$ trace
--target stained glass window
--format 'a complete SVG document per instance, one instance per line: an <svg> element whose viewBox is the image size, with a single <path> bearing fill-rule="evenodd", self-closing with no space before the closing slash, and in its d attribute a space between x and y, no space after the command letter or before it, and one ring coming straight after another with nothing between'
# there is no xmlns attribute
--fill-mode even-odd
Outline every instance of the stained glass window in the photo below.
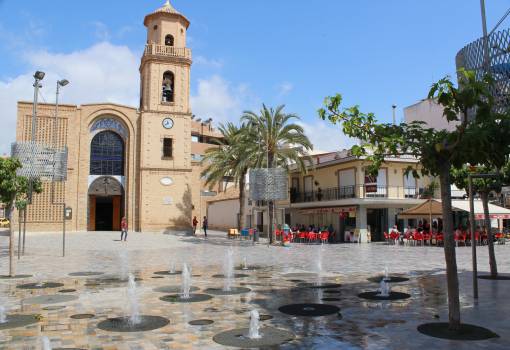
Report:
<svg viewBox="0 0 510 350"><path fill-rule="evenodd" d="M111 131L104 131L95 135L91 143L90 175L117 175L124 176L124 143L122 138L117 134Z"/></svg>

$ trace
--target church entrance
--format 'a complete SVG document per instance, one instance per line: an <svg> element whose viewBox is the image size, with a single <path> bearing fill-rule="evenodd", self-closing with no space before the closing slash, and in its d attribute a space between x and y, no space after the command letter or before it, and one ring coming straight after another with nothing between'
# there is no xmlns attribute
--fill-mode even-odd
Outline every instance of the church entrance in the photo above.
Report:
<svg viewBox="0 0 510 350"><path fill-rule="evenodd" d="M121 184L116 179L109 177L101 177L93 182L89 190L89 231L120 231L120 225L123 214L123 192Z"/></svg>

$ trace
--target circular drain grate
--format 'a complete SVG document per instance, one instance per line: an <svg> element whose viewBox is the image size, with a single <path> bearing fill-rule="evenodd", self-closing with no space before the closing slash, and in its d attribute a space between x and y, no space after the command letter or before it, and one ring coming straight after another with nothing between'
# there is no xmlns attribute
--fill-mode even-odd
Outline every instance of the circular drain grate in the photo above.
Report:
<svg viewBox="0 0 510 350"><path fill-rule="evenodd" d="M22 327L37 323L38 322L37 318L33 315L7 315L5 323L0 323L0 330L4 330Z"/></svg>
<svg viewBox="0 0 510 350"><path fill-rule="evenodd" d="M180 271L176 271L172 272L168 271L158 271L153 273L156 275L171 276L177 275L181 275L183 273Z"/></svg>
<svg viewBox="0 0 510 350"><path fill-rule="evenodd" d="M205 294L190 294L190 298L186 299L181 298L181 294L175 294L173 295L169 295L161 297L160 300L167 302L176 303L191 303L208 301L208 300L212 299L212 296Z"/></svg>
<svg viewBox="0 0 510 350"><path fill-rule="evenodd" d="M265 321L273 319L274 317L271 315L270 315L263 314L259 316L260 321Z"/></svg>
<svg viewBox="0 0 510 350"><path fill-rule="evenodd" d="M42 310L49 311L57 311L62 310L66 308L66 306L50 306L42 308Z"/></svg>
<svg viewBox="0 0 510 350"><path fill-rule="evenodd" d="M155 279L162 279L165 277L163 276L153 276L150 278Z"/></svg>
<svg viewBox="0 0 510 350"><path fill-rule="evenodd" d="M148 316L144 315L140 317L140 323L133 325L130 321L130 317L125 317L111 318L101 322L97 326L98 328L105 331L116 332L144 332L153 330L158 329L164 327L170 323L168 319L158 316Z"/></svg>
<svg viewBox="0 0 510 350"><path fill-rule="evenodd" d="M154 289L155 292L164 293L181 293L182 291L182 286L178 286L177 285L173 286L167 286L159 287ZM193 286L190 287L190 292L200 291L200 288Z"/></svg>
<svg viewBox="0 0 510 350"><path fill-rule="evenodd" d="M219 296L234 295L247 293L251 291L251 289L243 287L231 287L230 291L224 291L223 289L219 288L209 288L205 290L205 294L206 293Z"/></svg>
<svg viewBox="0 0 510 350"><path fill-rule="evenodd" d="M215 322L212 320L204 319L200 319L198 320L194 320L189 322L190 325L197 326L202 326L209 325Z"/></svg>
<svg viewBox="0 0 510 350"><path fill-rule="evenodd" d="M461 324L459 331L449 331L449 323L426 323L428 324L423 324L417 327L417 330L421 333L432 337L444 339L455 340L463 340L468 341L485 340L493 338L500 338L497 334L487 329L478 326L467 324Z"/></svg>
<svg viewBox="0 0 510 350"><path fill-rule="evenodd" d="M76 292L76 289L63 289L58 291L60 293L72 293Z"/></svg>
<svg viewBox="0 0 510 350"><path fill-rule="evenodd" d="M241 278L250 277L246 274L241 274L236 273L231 277L236 278ZM217 274L212 276L214 278L225 278L225 275L221 274Z"/></svg>
<svg viewBox="0 0 510 350"><path fill-rule="evenodd" d="M482 275L478 276L479 279L490 280L502 280L502 281L506 280L510 280L510 276L505 276L499 275L495 277L493 277L490 275Z"/></svg>
<svg viewBox="0 0 510 350"><path fill-rule="evenodd" d="M0 276L0 280L5 279L23 279L32 277L32 275L24 274L19 274L21 275L17 275L10 277L12 276L4 275Z"/></svg>
<svg viewBox="0 0 510 350"><path fill-rule="evenodd" d="M322 298L321 301L330 302L334 302L341 301L341 299L339 298L329 297L325 297L327 298Z"/></svg>
<svg viewBox="0 0 510 350"><path fill-rule="evenodd" d="M385 297L380 295L379 292L375 291L373 292L369 292L359 293L358 297L369 300L381 301L390 300L388 301L397 300L402 300L410 298L411 297L408 293L394 292L395 291L390 292L389 296Z"/></svg>
<svg viewBox="0 0 510 350"><path fill-rule="evenodd" d="M74 272L69 274L69 276L78 277L82 277L97 276L105 274L103 272L91 271L85 271L83 272Z"/></svg>
<svg viewBox="0 0 510 350"><path fill-rule="evenodd" d="M308 288L315 289L329 289L340 288L341 286L341 284L331 283L302 283L298 284L298 287Z"/></svg>
<svg viewBox="0 0 510 350"><path fill-rule="evenodd" d="M397 283L409 281L409 278L398 276L390 276L384 280L389 283ZM371 277L367 279L368 281L376 283L380 283L384 278L384 276L374 276L376 277Z"/></svg>
<svg viewBox="0 0 510 350"><path fill-rule="evenodd" d="M314 317L325 316L335 314L341 310L337 306L324 304L289 304L291 305L286 305L279 308L279 311L283 313L295 316L301 316Z"/></svg>
<svg viewBox="0 0 510 350"><path fill-rule="evenodd" d="M257 339L251 339L247 336L249 333L249 328L236 329L220 333L214 336L213 339L216 343L226 346L242 348L260 348L275 347L290 341L294 340L294 334L290 332L283 330L270 327L264 327L259 330L261 338Z"/></svg>
<svg viewBox="0 0 510 350"><path fill-rule="evenodd" d="M44 282L42 283L30 283L19 285L16 287L19 289L40 289L57 288L62 287L65 285L61 283L49 282Z"/></svg>
<svg viewBox="0 0 510 350"><path fill-rule="evenodd" d="M341 291L339 290L324 290L323 293L328 294L341 294Z"/></svg>
<svg viewBox="0 0 510 350"><path fill-rule="evenodd" d="M59 294L61 295L44 295L23 299L22 302L24 304L54 304L68 302L73 301L78 299L78 296L72 295L65 295Z"/></svg>
<svg viewBox="0 0 510 350"><path fill-rule="evenodd" d="M74 314L76 315L71 315L70 318L73 319L81 320L82 319L90 319L95 317L95 315L93 314Z"/></svg>

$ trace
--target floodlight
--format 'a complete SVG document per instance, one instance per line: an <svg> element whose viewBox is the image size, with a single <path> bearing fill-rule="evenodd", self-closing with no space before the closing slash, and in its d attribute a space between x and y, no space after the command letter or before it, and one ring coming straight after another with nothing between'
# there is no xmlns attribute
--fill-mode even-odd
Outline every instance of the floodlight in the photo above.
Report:
<svg viewBox="0 0 510 350"><path fill-rule="evenodd" d="M45 73L41 71L36 71L34 75L34 78L38 80L43 80L45 76Z"/></svg>
<svg viewBox="0 0 510 350"><path fill-rule="evenodd" d="M67 79L63 79L59 81L58 80L58 84L63 87L69 84L69 81Z"/></svg>

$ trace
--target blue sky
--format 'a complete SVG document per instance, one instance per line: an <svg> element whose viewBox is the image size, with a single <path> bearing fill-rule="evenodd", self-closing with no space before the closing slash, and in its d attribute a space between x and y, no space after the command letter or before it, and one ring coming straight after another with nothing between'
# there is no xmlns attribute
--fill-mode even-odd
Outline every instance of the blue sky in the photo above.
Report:
<svg viewBox="0 0 510 350"><path fill-rule="evenodd" d="M338 92L344 95L346 105L359 104L364 111L374 112L380 120L390 121L392 104L398 105L398 119L402 118L402 108L424 98L432 82L455 72L455 56L458 50L481 35L479 0L432 0L422 1L400 0L313 0L256 0L173 0L172 5L191 20L188 46L192 48L195 62L192 69L192 99L194 112L201 117L213 117L216 121L236 120L243 110L259 108L262 102L271 105L287 104L286 110L300 115L310 137L319 149L332 150L346 146L348 142L339 131L318 119L316 112L325 96ZM36 69L45 69L48 73L43 95L48 102L53 102L54 80L65 77L72 81L62 96L64 102L81 103L112 101L136 106L138 91L138 63L146 39L143 17L163 4L163 0L124 1L14 0L0 0L0 105L4 127L0 132L0 153L7 152L9 143L14 140L15 100L31 98L31 73ZM510 0L488 1L487 9L489 28L493 26L510 6ZM508 20L501 28L509 26Z"/></svg>

